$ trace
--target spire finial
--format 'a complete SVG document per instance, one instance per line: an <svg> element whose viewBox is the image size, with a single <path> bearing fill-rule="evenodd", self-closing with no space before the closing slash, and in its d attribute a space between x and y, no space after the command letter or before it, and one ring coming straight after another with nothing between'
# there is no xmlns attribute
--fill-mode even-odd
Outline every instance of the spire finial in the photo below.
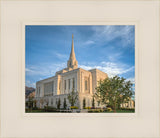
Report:
<svg viewBox="0 0 160 138"><path fill-rule="evenodd" d="M70 57L68 61L67 66L69 68L77 68L78 67L78 63L75 56L74 47L74 39L73 41L74 36L72 33L72 41L71 50Z"/></svg>

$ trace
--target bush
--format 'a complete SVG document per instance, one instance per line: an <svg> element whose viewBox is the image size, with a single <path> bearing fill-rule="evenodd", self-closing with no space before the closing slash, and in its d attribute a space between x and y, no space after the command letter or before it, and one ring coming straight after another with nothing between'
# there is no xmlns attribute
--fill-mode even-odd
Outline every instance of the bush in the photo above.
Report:
<svg viewBox="0 0 160 138"><path fill-rule="evenodd" d="M108 106L107 111L111 112L113 110L111 109L113 108L109 107Z"/></svg>
<svg viewBox="0 0 160 138"><path fill-rule="evenodd" d="M78 109L78 107L76 106L71 106L70 109Z"/></svg>
<svg viewBox="0 0 160 138"><path fill-rule="evenodd" d="M86 107L83 109L91 109L91 107Z"/></svg>
<svg viewBox="0 0 160 138"><path fill-rule="evenodd" d="M133 111L134 113L135 109L133 108L120 108L120 110L125 111Z"/></svg>
<svg viewBox="0 0 160 138"><path fill-rule="evenodd" d="M45 106L44 109L45 112L56 112L58 110L54 107L48 106Z"/></svg>
<svg viewBox="0 0 160 138"><path fill-rule="evenodd" d="M88 112L90 113L94 113L103 112L105 110L101 109L89 109Z"/></svg>
<svg viewBox="0 0 160 138"><path fill-rule="evenodd" d="M40 108L36 107L33 107L33 110L38 110Z"/></svg>

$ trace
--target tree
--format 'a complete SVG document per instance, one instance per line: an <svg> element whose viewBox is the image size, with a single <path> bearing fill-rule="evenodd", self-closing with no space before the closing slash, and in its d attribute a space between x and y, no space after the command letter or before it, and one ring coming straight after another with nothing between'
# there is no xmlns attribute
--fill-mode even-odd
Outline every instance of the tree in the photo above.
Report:
<svg viewBox="0 0 160 138"><path fill-rule="evenodd" d="M130 98L131 98L133 94L133 88L132 90L133 83L132 85L131 81L127 81L122 77L115 76L112 78L107 78L104 80L99 82L99 86L96 89L95 97L97 100L99 102L107 106L111 106L114 110L115 113L116 111L116 109L121 106L120 105L120 104L128 102Z"/></svg>
<svg viewBox="0 0 160 138"><path fill-rule="evenodd" d="M95 100L93 95L92 100L92 107L95 108Z"/></svg>
<svg viewBox="0 0 160 138"><path fill-rule="evenodd" d="M42 108L44 103L44 99L42 97L40 100L40 108Z"/></svg>
<svg viewBox="0 0 160 138"><path fill-rule="evenodd" d="M45 99L44 102L45 102L47 107L48 107L49 103L49 99Z"/></svg>
<svg viewBox="0 0 160 138"><path fill-rule="evenodd" d="M83 102L83 110L86 106L86 99L84 97Z"/></svg>
<svg viewBox="0 0 160 138"><path fill-rule="evenodd" d="M29 97L29 98L26 104L27 104L28 107L31 111L33 107L33 105L34 101L33 103L33 97Z"/></svg>
<svg viewBox="0 0 160 138"><path fill-rule="evenodd" d="M65 99L64 97L63 108L66 109L67 105L66 101L66 97Z"/></svg>
<svg viewBox="0 0 160 138"><path fill-rule="evenodd" d="M73 106L74 106L78 99L78 92L74 92L74 88L70 94L69 92L67 99L68 97L68 100L72 107Z"/></svg>
<svg viewBox="0 0 160 138"><path fill-rule="evenodd" d="M60 97L57 103L57 109L60 109L61 103Z"/></svg>
<svg viewBox="0 0 160 138"><path fill-rule="evenodd" d="M37 100L35 100L37 99L33 100L34 108L37 108Z"/></svg>

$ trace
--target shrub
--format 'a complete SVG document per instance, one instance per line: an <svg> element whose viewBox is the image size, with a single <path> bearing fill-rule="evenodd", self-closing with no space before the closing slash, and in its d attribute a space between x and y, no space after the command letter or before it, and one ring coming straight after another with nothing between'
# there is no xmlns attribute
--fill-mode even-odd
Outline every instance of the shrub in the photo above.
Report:
<svg viewBox="0 0 160 138"><path fill-rule="evenodd" d="M48 106L45 106L44 109L45 112L56 112L58 110L54 107Z"/></svg>
<svg viewBox="0 0 160 138"><path fill-rule="evenodd" d="M133 108L120 108L120 110L125 111L133 111L134 113L135 109Z"/></svg>
<svg viewBox="0 0 160 138"><path fill-rule="evenodd" d="M83 109L85 109L86 103L86 99L84 97L83 102Z"/></svg>
<svg viewBox="0 0 160 138"><path fill-rule="evenodd" d="M74 109L78 109L78 107L76 106L72 106L69 108Z"/></svg>
<svg viewBox="0 0 160 138"><path fill-rule="evenodd" d="M101 107L97 107L94 109L101 109Z"/></svg>
<svg viewBox="0 0 160 138"><path fill-rule="evenodd" d="M40 108L36 107L33 107L33 110L38 110Z"/></svg>
<svg viewBox="0 0 160 138"><path fill-rule="evenodd" d="M113 110L111 109L113 108L109 107L108 106L107 111L111 112Z"/></svg>
<svg viewBox="0 0 160 138"><path fill-rule="evenodd" d="M88 112L90 113L94 113L103 112L103 109L89 109Z"/></svg>
<svg viewBox="0 0 160 138"><path fill-rule="evenodd" d="M91 107L86 107L83 109L91 109Z"/></svg>

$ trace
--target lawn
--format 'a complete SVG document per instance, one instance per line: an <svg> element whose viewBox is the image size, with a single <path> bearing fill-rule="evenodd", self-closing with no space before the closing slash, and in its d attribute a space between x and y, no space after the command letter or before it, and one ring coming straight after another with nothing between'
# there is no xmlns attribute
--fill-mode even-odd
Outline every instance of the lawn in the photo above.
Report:
<svg viewBox="0 0 160 138"><path fill-rule="evenodd" d="M39 112L43 113L42 112L44 113L46 111L42 110L26 110L26 113L41 113Z"/></svg>
<svg viewBox="0 0 160 138"><path fill-rule="evenodd" d="M111 112L105 111L107 112L101 112L104 113L135 113L135 110L117 110L116 112L112 111Z"/></svg>
<svg viewBox="0 0 160 138"><path fill-rule="evenodd" d="M135 113L135 110L133 109L129 109L131 110L117 110L116 112L112 111L108 112L110 111L98 112L90 112L93 113ZM56 111L48 112L42 109L40 110L41 109L37 110L26 110L26 113L66 113L66 112L60 112ZM68 113L70 112L67 112L67 114Z"/></svg>

